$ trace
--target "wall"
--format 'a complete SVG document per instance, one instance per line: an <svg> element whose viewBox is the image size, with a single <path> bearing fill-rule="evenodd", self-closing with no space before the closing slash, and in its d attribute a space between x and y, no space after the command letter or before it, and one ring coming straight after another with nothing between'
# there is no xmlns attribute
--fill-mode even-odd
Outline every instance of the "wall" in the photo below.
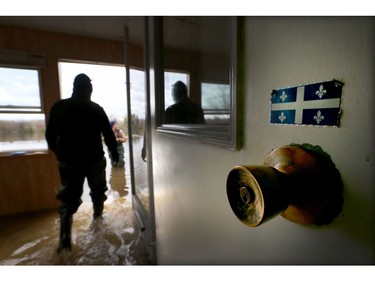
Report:
<svg viewBox="0 0 375 281"><path fill-rule="evenodd" d="M240 151L234 152L153 132L153 144L155 205L158 264L312 264L374 264L374 177L373 173L374 161L374 104L375 18L335 17L248 17L246 24L246 86L245 147ZM229 171L237 164L261 164L272 149L288 144L305 142L320 146L330 154L341 174L344 185L344 211L328 226L302 226L288 221L280 216L255 228L247 227L236 218L230 208L226 194L226 179ZM273 125L269 124L270 96L272 89L324 81L334 79L342 80L345 84L343 90L343 114L340 128L310 127Z"/></svg>
<svg viewBox="0 0 375 281"><path fill-rule="evenodd" d="M12 156L0 156L0 169L1 173L0 180L0 192L1 196L0 215L4 215L27 212L52 208L57 207L57 201L55 195L59 187L59 177L56 165L51 165L55 160L53 155L48 153Z"/></svg>

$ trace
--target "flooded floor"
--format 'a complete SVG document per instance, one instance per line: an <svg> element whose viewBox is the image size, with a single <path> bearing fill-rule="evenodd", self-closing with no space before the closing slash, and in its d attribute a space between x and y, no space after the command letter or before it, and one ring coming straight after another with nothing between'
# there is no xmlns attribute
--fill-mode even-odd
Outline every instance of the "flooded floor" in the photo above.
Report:
<svg viewBox="0 0 375 281"><path fill-rule="evenodd" d="M83 202L73 217L72 236L72 252L64 252L57 254L57 247L59 239L59 216L56 210L10 216L0 218L0 265L148 265L152 264L144 248L143 241L133 216L131 197L131 193L126 182L131 182L125 174L126 169L107 167L108 184L107 199L104 206L103 218L92 221L93 212L89 194L89 189L86 183L82 198Z"/></svg>

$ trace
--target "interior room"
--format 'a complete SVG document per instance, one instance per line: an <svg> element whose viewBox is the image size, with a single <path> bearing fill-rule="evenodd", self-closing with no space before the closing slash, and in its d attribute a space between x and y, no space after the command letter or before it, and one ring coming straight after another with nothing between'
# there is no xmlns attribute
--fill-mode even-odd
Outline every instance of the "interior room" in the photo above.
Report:
<svg viewBox="0 0 375 281"><path fill-rule="evenodd" d="M37 104L30 104L19 96L19 104L4 99L0 90L0 143L10 143L5 124L11 123L6 116L40 116L39 128L43 134L53 104L62 98L61 63L72 63L123 67L123 94L116 101L127 113L118 118L127 136L125 169L117 180L126 181L122 190L110 189L105 207L104 221L113 232L90 234L96 226L91 224L91 204L87 196L73 223L73 259L59 258L55 252L58 236L58 225L56 192L60 185L56 156L46 147L0 147L0 220L2 225L13 225L13 233L34 232L33 227L44 228L39 237L29 236L29 240L17 238L5 228L0 229L0 263L23 264L39 263L32 255L34 245L48 245L50 258L39 261L45 264L244 265L375 265L374 185L374 117L375 18L367 16L121 16L0 16L0 69L36 70L39 92ZM186 86L189 101L200 109L204 120L199 122L181 121L167 122L167 109L173 107L177 80ZM104 251L112 253L107 259L96 258L94 242L95 234L110 240ZM114 88L110 83L107 88L99 91L105 99ZM114 172L107 166L108 185ZM39 213L52 212L47 220ZM98 79L93 78L94 91ZM36 218L27 218L31 214L38 214Z"/></svg>

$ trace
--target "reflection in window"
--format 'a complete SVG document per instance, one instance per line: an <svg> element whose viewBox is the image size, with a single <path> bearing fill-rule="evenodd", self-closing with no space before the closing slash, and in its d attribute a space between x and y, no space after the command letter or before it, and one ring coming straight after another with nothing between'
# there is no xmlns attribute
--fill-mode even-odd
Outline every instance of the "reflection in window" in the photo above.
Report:
<svg viewBox="0 0 375 281"><path fill-rule="evenodd" d="M165 88L164 92L165 102L164 110L174 103L174 101L172 95L172 85L178 81L180 81L187 85L188 91L188 97L189 95L189 76L187 73L175 72L166 72L168 71L164 72L164 82Z"/></svg>
<svg viewBox="0 0 375 281"><path fill-rule="evenodd" d="M230 86L225 84L205 83L201 83L202 102L202 106L206 123L221 124L225 124L229 123L230 115Z"/></svg>
<svg viewBox="0 0 375 281"><path fill-rule="evenodd" d="M27 69L0 67L0 153L5 152L24 152L38 150L47 150L47 145L44 137L45 127L45 116L42 109L41 103L39 82L39 71L35 69Z"/></svg>

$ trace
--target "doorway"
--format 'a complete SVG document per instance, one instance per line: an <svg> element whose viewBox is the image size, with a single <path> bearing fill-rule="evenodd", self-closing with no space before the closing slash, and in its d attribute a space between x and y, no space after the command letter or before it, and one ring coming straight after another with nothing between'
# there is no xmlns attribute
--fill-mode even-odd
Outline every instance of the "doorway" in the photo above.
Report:
<svg viewBox="0 0 375 281"><path fill-rule="evenodd" d="M111 164L107 165L107 178L108 190L104 210L102 222L92 221L92 208L88 185L85 181L84 193L82 197L83 202L73 219L72 239L73 245L70 255L57 255L56 250L58 242L59 221L58 214L55 210L30 213L2 218L0 226L0 238L2 242L0 246L0 264L5 265L76 265L143 265L154 264L144 246L143 236L135 220L132 199L129 154L129 149L125 147L125 169L112 169ZM67 98L71 96L74 77L80 73L86 73L93 81L93 91L92 100L103 106L110 119L119 120L127 134L127 103L125 87L125 71L124 66L110 66L87 63L61 62L59 66L61 83L61 98ZM139 113L135 106L133 110L139 114L144 114L141 106ZM144 80L140 80L142 89ZM135 71L132 78L140 71ZM133 92L137 92L136 86ZM108 94L108 88L112 90ZM107 158L108 154L104 147ZM138 80L134 78L134 83ZM22 227L22 231L18 230Z"/></svg>

